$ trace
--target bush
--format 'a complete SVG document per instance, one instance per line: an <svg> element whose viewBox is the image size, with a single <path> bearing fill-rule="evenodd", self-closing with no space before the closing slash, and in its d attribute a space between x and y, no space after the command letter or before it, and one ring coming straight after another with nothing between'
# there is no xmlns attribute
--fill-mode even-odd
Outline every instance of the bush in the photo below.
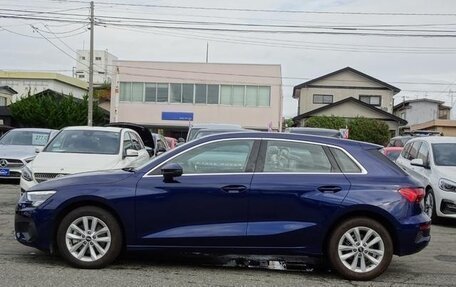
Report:
<svg viewBox="0 0 456 287"><path fill-rule="evenodd" d="M348 127L349 131L349 138L355 140L363 141L377 144L384 145L390 140L390 134L388 125L382 121L362 117L358 117L353 119L346 119L341 117L331 116L316 116L308 119L305 123L305 127L310 127L334 129L339 129Z"/></svg>
<svg viewBox="0 0 456 287"><path fill-rule="evenodd" d="M43 128L60 129L67 126L87 125L88 101L87 96L82 100L69 96L58 94L51 92L45 92L36 96L29 96L10 105L11 114L15 121L22 127L30 127ZM96 104L93 105L93 125L104 125L107 121L106 116Z"/></svg>

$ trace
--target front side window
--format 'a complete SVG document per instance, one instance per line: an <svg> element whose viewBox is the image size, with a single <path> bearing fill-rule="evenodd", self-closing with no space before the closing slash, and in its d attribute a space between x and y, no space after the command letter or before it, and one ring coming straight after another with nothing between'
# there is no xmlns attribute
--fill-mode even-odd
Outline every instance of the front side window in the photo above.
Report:
<svg viewBox="0 0 456 287"><path fill-rule="evenodd" d="M428 144L424 142L423 142L419 150L417 158L422 159L424 164L427 165L428 163L429 155L429 151Z"/></svg>
<svg viewBox="0 0 456 287"><path fill-rule="evenodd" d="M144 148L142 141L135 133L131 133L129 132L130 137L132 142L132 145L133 149L138 150L138 151Z"/></svg>
<svg viewBox="0 0 456 287"><path fill-rule="evenodd" d="M326 95L314 94L313 97L313 103L316 104L329 104L333 103L333 95Z"/></svg>
<svg viewBox="0 0 456 287"><path fill-rule="evenodd" d="M263 171L266 172L296 172L323 173L333 172L332 166L322 146L313 144L283 141L268 141L266 150L265 161Z"/></svg>
<svg viewBox="0 0 456 287"><path fill-rule="evenodd" d="M92 130L63 130L56 136L52 140L47 146L44 151L46 152L63 153L74 153L97 154L119 154L120 132L112 132Z"/></svg>
<svg viewBox="0 0 456 287"><path fill-rule="evenodd" d="M410 160L416 159L417 158L419 149L421 145L421 142L417 141L415 142L413 142L413 143L410 150L408 158Z"/></svg>
<svg viewBox="0 0 456 287"><path fill-rule="evenodd" d="M432 144L432 148L434 160L435 165L440 166L456 166L456 143L434 143L436 144Z"/></svg>
<svg viewBox="0 0 456 287"><path fill-rule="evenodd" d="M185 174L226 173L240 173L245 172L249 156L253 146L254 140L230 140L228 141L214 142L197 147L191 150L187 151L170 161L182 165L184 175Z"/></svg>

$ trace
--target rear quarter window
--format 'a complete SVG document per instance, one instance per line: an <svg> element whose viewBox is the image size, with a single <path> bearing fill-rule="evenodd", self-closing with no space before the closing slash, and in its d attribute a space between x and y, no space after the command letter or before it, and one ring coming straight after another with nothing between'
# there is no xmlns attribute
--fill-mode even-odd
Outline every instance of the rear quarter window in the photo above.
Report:
<svg viewBox="0 0 456 287"><path fill-rule="evenodd" d="M347 173L361 173L361 169L346 153L339 149L333 148L330 149L334 157L342 172Z"/></svg>

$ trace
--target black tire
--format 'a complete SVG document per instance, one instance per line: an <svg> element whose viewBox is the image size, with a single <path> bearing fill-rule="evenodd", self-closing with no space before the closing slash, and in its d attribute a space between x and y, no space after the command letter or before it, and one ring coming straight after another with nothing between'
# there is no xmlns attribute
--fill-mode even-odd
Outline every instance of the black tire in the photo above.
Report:
<svg viewBox="0 0 456 287"><path fill-rule="evenodd" d="M327 255L331 265L340 275L349 280L358 280L362 281L367 280L371 280L382 274L388 267L392 259L394 248L391 236L386 228L379 222L366 217L357 217L346 220L334 228L330 236L328 244ZM338 250L339 242L346 232L355 227L366 227L375 231L382 239L384 247L384 252L383 257L378 265L372 270L365 272L357 272L353 271L346 266L344 264L340 258Z"/></svg>
<svg viewBox="0 0 456 287"><path fill-rule="evenodd" d="M425 204L429 196L432 200L432 213L431 218L433 223L439 222L438 221L438 217L436 213L436 203L434 194L432 188L428 188L426 192L425 199L424 197L424 202Z"/></svg>
<svg viewBox="0 0 456 287"><path fill-rule="evenodd" d="M56 236L56 240L59 252L60 255L71 265L78 268L91 269L97 269L105 267L114 261L119 255L122 249L122 232L118 222L112 214L101 208L93 206L84 206L73 210L66 215L59 224ZM75 220L85 216L92 216L104 222L109 230L111 237L110 245L105 254L99 259L89 262L80 260L72 255L66 244L66 234L69 227Z"/></svg>

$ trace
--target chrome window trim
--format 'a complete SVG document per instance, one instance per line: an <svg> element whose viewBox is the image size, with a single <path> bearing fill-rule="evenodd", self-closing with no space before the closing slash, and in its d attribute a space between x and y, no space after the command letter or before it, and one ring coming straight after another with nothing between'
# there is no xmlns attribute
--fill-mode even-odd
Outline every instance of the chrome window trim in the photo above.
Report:
<svg viewBox="0 0 456 287"><path fill-rule="evenodd" d="M150 175L150 173L155 171L158 167L163 165L169 162L178 156L184 153L205 145L218 142L238 140L264 140L283 141L301 143L317 145L338 149L345 153L362 171L358 173L329 172L254 172L232 173L208 173L186 174L181 175L184 176L193 176L202 175L206 176L221 175L234 175L257 174L271 174L269 175L278 174L282 174L323 175L364 175L368 173L366 169L349 153L344 149L340 147L329 144L312 142L302 140L286 139L274 138L262 137L260 138L231 138L219 139L202 143L180 152L151 169L142 176L144 177L162 177L162 175Z"/></svg>

